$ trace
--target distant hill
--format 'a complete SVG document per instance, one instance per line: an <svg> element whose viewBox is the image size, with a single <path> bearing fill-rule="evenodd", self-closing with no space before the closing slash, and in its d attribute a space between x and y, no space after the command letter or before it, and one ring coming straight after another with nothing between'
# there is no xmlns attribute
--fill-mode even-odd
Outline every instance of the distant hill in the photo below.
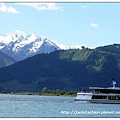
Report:
<svg viewBox="0 0 120 120"><path fill-rule="evenodd" d="M32 91L36 92L42 90L43 87L47 87L50 89L71 90L80 90L82 87L87 88L91 86L95 86L110 87L111 85L112 79L113 77L120 87L120 44L113 44L115 45L111 45L95 48L97 49L92 49L84 48L80 50L81 49L60 50L53 52L49 54L40 54L22 61L16 63L10 66L0 69L0 85L2 89L5 89L11 91Z"/></svg>
<svg viewBox="0 0 120 120"><path fill-rule="evenodd" d="M0 51L0 68L10 65L16 62L15 60L4 53Z"/></svg>

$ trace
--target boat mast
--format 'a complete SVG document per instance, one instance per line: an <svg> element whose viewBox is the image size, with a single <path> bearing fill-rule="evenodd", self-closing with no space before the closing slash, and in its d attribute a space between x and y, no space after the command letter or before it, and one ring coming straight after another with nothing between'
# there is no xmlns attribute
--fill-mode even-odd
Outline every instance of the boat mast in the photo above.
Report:
<svg viewBox="0 0 120 120"><path fill-rule="evenodd" d="M114 90L116 82L114 81L112 81L113 88Z"/></svg>

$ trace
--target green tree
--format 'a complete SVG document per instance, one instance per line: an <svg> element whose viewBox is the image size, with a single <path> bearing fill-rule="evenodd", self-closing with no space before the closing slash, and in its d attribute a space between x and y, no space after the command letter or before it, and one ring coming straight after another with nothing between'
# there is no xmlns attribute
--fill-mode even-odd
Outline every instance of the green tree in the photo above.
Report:
<svg viewBox="0 0 120 120"><path fill-rule="evenodd" d="M48 92L48 88L46 87L45 86L42 90L42 93L47 93Z"/></svg>
<svg viewBox="0 0 120 120"><path fill-rule="evenodd" d="M64 95L65 93L65 91L61 91L61 95Z"/></svg>
<svg viewBox="0 0 120 120"><path fill-rule="evenodd" d="M56 89L56 94L60 94L60 89Z"/></svg>

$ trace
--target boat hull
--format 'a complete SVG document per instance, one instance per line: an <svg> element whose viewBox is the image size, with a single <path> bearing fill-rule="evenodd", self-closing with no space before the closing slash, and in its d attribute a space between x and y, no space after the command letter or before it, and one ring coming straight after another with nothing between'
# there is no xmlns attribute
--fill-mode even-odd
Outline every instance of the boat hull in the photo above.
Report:
<svg viewBox="0 0 120 120"><path fill-rule="evenodd" d="M94 103L107 104L120 104L120 100L91 100L87 102Z"/></svg>
<svg viewBox="0 0 120 120"><path fill-rule="evenodd" d="M107 104L120 104L120 99L113 99L115 100L112 99L108 99L111 97L119 97L120 98L120 93L119 95L117 94L102 94L88 93L78 93L76 98L73 100L78 101L85 101L90 103L94 103ZM99 99L100 96L101 99Z"/></svg>
<svg viewBox="0 0 120 120"><path fill-rule="evenodd" d="M92 100L79 99L74 99L75 101L79 101L91 103L95 103L106 104L120 104L120 100L100 100L102 99L98 100L96 100L90 99Z"/></svg>

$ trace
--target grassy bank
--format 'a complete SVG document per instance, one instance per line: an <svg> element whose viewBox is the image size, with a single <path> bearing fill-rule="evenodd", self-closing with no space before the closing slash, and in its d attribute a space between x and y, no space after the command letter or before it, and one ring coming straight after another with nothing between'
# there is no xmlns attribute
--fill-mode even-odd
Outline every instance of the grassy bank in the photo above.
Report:
<svg viewBox="0 0 120 120"><path fill-rule="evenodd" d="M7 94L18 95L32 95L45 96L76 96L75 92L74 94L71 94L67 92L64 94L60 94L46 93L38 93L24 92L20 92L12 93L14 92L10 93L6 93ZM4 93L2 93L2 94L6 94Z"/></svg>

